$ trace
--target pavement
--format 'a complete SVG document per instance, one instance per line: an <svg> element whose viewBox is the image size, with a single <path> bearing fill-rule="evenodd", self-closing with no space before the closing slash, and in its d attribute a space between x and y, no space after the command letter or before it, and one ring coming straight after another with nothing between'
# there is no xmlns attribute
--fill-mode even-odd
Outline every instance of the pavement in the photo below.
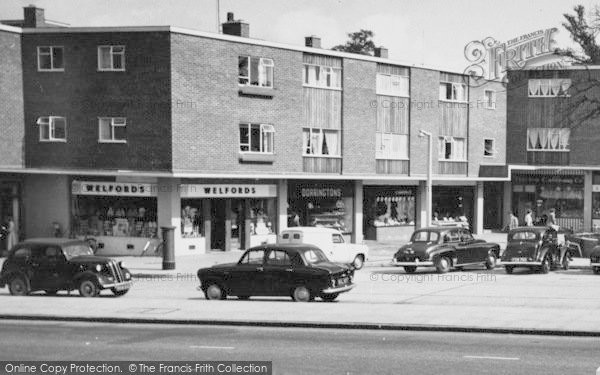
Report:
<svg viewBox="0 0 600 375"><path fill-rule="evenodd" d="M162 270L162 259L155 257L119 257L131 271L136 283L127 295L117 298L105 291L100 298L86 299L77 296L77 292L50 297L40 294L24 297L9 296L7 288L0 289L0 318L113 322L304 327L478 332L594 336L600 336L600 289L596 287L599 279L591 270L587 259L574 259L571 269L541 274L518 270L512 275L507 275L501 266L490 272L480 267L440 275L432 268L424 268L412 275L404 273L403 268L389 267L389 261L399 244L370 244L370 259L363 269L356 272L355 289L341 295L336 302L295 303L289 298L253 298L248 301L240 301L233 298L223 301L207 301L197 289L198 283L196 273L199 268L216 264L238 261L242 251L215 252L199 255L176 257L176 270ZM483 238L505 238L505 234L494 234Z"/></svg>

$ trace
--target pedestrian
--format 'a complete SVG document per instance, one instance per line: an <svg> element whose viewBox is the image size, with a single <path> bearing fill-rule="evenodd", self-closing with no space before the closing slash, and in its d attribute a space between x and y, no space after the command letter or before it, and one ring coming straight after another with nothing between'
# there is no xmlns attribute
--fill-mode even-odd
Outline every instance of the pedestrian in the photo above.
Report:
<svg viewBox="0 0 600 375"><path fill-rule="evenodd" d="M530 227L533 226L533 220L532 213L531 209L528 209L525 216L524 221L525 219L525 225Z"/></svg>
<svg viewBox="0 0 600 375"><path fill-rule="evenodd" d="M7 226L7 233L6 238L7 250L9 250L17 243L17 239L16 226L14 222L12 217L8 217Z"/></svg>
<svg viewBox="0 0 600 375"><path fill-rule="evenodd" d="M551 208L547 217L547 225L557 231L558 231L559 227L556 220L556 216L555 209L553 208Z"/></svg>
<svg viewBox="0 0 600 375"><path fill-rule="evenodd" d="M517 217L512 211L510 214L509 230L511 230L516 228L519 226L519 222Z"/></svg>

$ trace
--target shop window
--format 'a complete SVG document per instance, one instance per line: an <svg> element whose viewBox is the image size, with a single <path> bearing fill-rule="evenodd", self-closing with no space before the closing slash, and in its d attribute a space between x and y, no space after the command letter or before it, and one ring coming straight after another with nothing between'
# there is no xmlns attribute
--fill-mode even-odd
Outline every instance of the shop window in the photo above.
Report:
<svg viewBox="0 0 600 375"><path fill-rule="evenodd" d="M47 117L42 117L38 118L37 123L39 127L39 140L43 142L66 142L66 117L50 116Z"/></svg>
<svg viewBox="0 0 600 375"><path fill-rule="evenodd" d="M530 79L528 82L528 97L548 97L569 96L568 91L571 85L571 79Z"/></svg>
<svg viewBox="0 0 600 375"><path fill-rule="evenodd" d="M326 156L340 156L340 130L328 130L316 128L307 128L303 130L303 155Z"/></svg>
<svg viewBox="0 0 600 375"><path fill-rule="evenodd" d="M126 119L121 117L114 117L110 118L109 117L105 118L99 118L99 137L98 142L103 143L126 143Z"/></svg>
<svg viewBox="0 0 600 375"><path fill-rule="evenodd" d="M269 88L273 88L273 78L274 64L272 59L246 56L240 56L238 60L238 84L244 86L253 86Z"/></svg>
<svg viewBox="0 0 600 375"><path fill-rule="evenodd" d="M491 157L495 156L496 152L494 139L484 139L484 156L487 157Z"/></svg>
<svg viewBox="0 0 600 375"><path fill-rule="evenodd" d="M409 77L405 76L385 74L378 73L376 77L376 94L390 96L409 97Z"/></svg>
<svg viewBox="0 0 600 375"><path fill-rule="evenodd" d="M458 83L444 82L440 82L440 88L439 99L441 100L450 101L463 102L467 101L467 88L466 84Z"/></svg>
<svg viewBox="0 0 600 375"><path fill-rule="evenodd" d="M448 137L439 137L439 156L438 154L439 160L466 161L466 138Z"/></svg>
<svg viewBox="0 0 600 375"><path fill-rule="evenodd" d="M390 192L384 191L369 197L370 206L367 215L370 224L376 227L391 226L414 225L415 213L415 197L414 192L407 192L406 195L397 196Z"/></svg>
<svg viewBox="0 0 600 375"><path fill-rule="evenodd" d="M496 107L496 95L495 91L491 90L485 90L484 93L484 108L489 109L495 109Z"/></svg>
<svg viewBox="0 0 600 375"><path fill-rule="evenodd" d="M304 86L323 88L341 89L341 69L327 66L322 66L310 64L304 64L303 71L303 82Z"/></svg>
<svg viewBox="0 0 600 375"><path fill-rule="evenodd" d="M43 46L41 47L37 47L37 51L38 71L64 71L64 48L61 46Z"/></svg>
<svg viewBox="0 0 600 375"><path fill-rule="evenodd" d="M276 204L275 199L248 199L249 206L250 231L252 235L268 235L276 233L276 229L274 225L276 216Z"/></svg>
<svg viewBox="0 0 600 375"><path fill-rule="evenodd" d="M240 124L240 135L239 139L240 145L240 152L261 153L268 153L272 154L274 150L274 138L275 130L273 125L265 124Z"/></svg>
<svg viewBox="0 0 600 375"><path fill-rule="evenodd" d="M125 71L125 46L98 46L98 71Z"/></svg>
<svg viewBox="0 0 600 375"><path fill-rule="evenodd" d="M569 151L570 128L529 128L527 131L527 151L553 151L558 152Z"/></svg>
<svg viewBox="0 0 600 375"><path fill-rule="evenodd" d="M201 199L184 199L181 203L182 210L181 213L181 233L183 238L189 238L204 237L204 231L203 204Z"/></svg>

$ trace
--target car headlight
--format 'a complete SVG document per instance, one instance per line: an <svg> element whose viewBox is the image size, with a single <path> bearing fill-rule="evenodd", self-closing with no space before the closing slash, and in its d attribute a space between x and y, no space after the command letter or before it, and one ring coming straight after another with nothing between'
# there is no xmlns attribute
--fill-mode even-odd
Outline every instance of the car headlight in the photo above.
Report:
<svg viewBox="0 0 600 375"><path fill-rule="evenodd" d="M121 268L125 268L125 262L123 261L119 261L119 265Z"/></svg>
<svg viewBox="0 0 600 375"><path fill-rule="evenodd" d="M95 268L97 272L101 272L102 270L102 266L99 264L97 264Z"/></svg>
<svg viewBox="0 0 600 375"><path fill-rule="evenodd" d="M124 276L125 276L125 278L129 280L130 278L131 280L131 274L128 272L126 272Z"/></svg>

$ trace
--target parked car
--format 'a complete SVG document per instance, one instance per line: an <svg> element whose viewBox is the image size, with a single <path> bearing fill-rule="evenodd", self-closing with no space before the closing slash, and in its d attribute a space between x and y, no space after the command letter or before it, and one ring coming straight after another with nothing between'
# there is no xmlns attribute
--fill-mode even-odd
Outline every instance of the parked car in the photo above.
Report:
<svg viewBox="0 0 600 375"><path fill-rule="evenodd" d="M80 295L84 297L93 297L98 295L102 289L110 289L117 297L126 294L132 285L131 274L121 263L109 258L95 256L89 245L84 241L62 238L40 238L27 240L16 245L11 249L0 273L0 287L8 286L11 295L26 295L35 291L45 291L46 294L53 295L60 291L78 290Z"/></svg>
<svg viewBox="0 0 600 375"><path fill-rule="evenodd" d="M575 233L565 234L565 240L570 242L569 243L573 246L576 251L575 256L582 257L589 257L594 249L598 246L600 242L600 233L582 232L580 233Z"/></svg>
<svg viewBox="0 0 600 375"><path fill-rule="evenodd" d="M600 274L600 246L596 246L591 253L590 257L590 261L592 269L595 274Z"/></svg>
<svg viewBox="0 0 600 375"><path fill-rule="evenodd" d="M525 267L545 273L558 268L568 269L570 260L575 250L569 247L568 241L562 245L558 243L558 234L556 230L551 227L539 227L521 227L510 230L507 236L507 247L501 259L507 273L511 274L516 267Z"/></svg>
<svg viewBox="0 0 600 375"><path fill-rule="evenodd" d="M457 226L453 227L430 227L416 230L412 235L410 241L396 252L391 263L397 266L403 266L406 273L414 273L418 267L435 266L438 273L445 273L453 268L459 268L472 265L484 265L488 269L493 269L500 254L500 245L482 240L475 239L469 229Z"/></svg>
<svg viewBox="0 0 600 375"><path fill-rule="evenodd" d="M322 251L313 245L303 244L267 244L248 249L237 263L217 265L212 267L199 269L200 290L204 292L206 298L210 300L225 299L229 294L244 300L254 296L289 296L295 301L305 302L313 300L317 296L326 301L334 301L340 293L347 292L353 288L353 269L344 265L330 262Z"/></svg>
<svg viewBox="0 0 600 375"><path fill-rule="evenodd" d="M368 257L369 248L363 244L354 244L346 242L341 232L335 229L319 227L290 227L281 232L278 239L278 243L301 243L314 245L322 250L330 261L338 263L352 264L357 269L361 269Z"/></svg>

